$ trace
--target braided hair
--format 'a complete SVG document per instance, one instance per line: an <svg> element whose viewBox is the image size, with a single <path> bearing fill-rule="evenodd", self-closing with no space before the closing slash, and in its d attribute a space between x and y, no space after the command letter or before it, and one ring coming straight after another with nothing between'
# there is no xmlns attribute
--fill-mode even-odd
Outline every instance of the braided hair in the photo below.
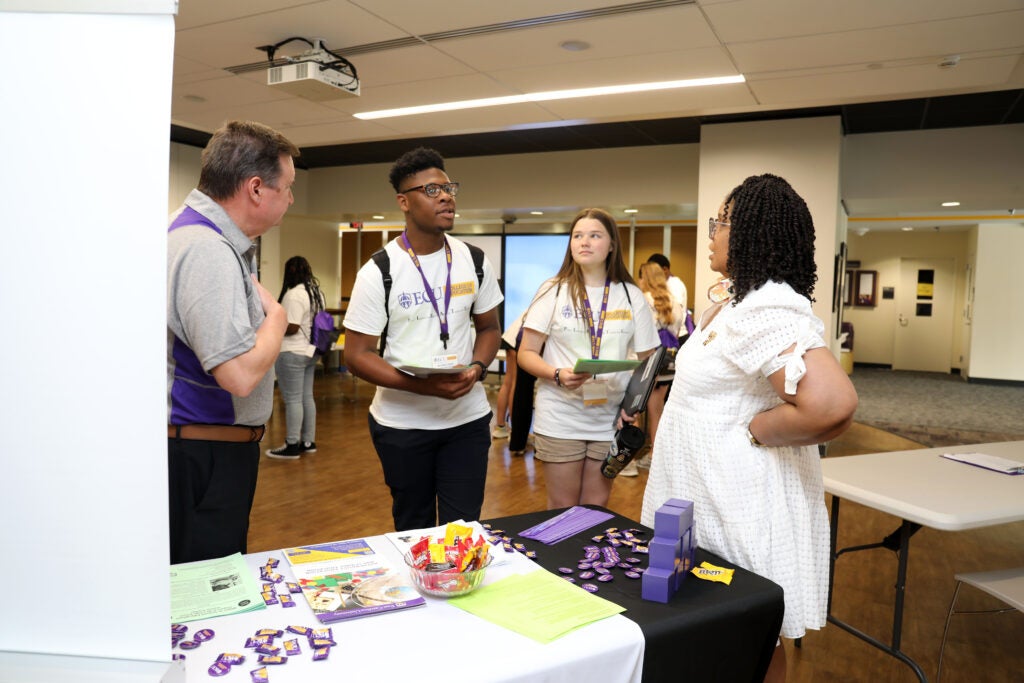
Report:
<svg viewBox="0 0 1024 683"><path fill-rule="evenodd" d="M320 289L319 280L313 275L311 267L307 260L301 256L293 256L286 261L283 283L278 302L282 302L286 292L296 286L303 285L309 298L311 320L324 308L324 299Z"/></svg>
<svg viewBox="0 0 1024 683"><path fill-rule="evenodd" d="M817 279L814 249L815 229L806 203L785 179L771 174L749 177L728 194L724 202L724 220L730 224L727 265L727 270L733 284L733 304L739 303L749 292L758 288L770 280L790 285L795 291L813 302L812 292Z"/></svg>

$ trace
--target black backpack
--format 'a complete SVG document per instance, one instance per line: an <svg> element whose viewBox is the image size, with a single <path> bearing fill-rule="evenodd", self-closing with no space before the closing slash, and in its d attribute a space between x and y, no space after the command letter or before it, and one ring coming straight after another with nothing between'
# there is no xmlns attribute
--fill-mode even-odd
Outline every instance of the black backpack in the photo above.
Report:
<svg viewBox="0 0 1024 683"><path fill-rule="evenodd" d="M390 318L389 301L393 280L390 273L390 258L385 248L381 248L372 254L372 259L382 274L384 290L384 305L388 322ZM464 243L469 248L478 280L478 291L483 282L484 276L483 268L484 258L484 253L481 248L469 243ZM388 332L388 323L386 323L380 337L379 353L383 356Z"/></svg>

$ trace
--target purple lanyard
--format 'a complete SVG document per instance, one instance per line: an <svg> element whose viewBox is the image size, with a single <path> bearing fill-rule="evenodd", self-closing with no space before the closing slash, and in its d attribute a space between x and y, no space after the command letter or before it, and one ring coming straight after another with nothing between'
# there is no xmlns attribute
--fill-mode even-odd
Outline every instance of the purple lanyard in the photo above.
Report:
<svg viewBox="0 0 1024 683"><path fill-rule="evenodd" d="M597 360L599 356L603 333L603 329L606 317L610 288L610 277L605 282L601 309L598 322L595 329L594 319L588 296L584 296L583 302L586 321L589 326L592 359Z"/></svg>
<svg viewBox="0 0 1024 683"><path fill-rule="evenodd" d="M401 235L402 244L420 274L426 290L427 295L440 321L440 338L446 351L449 337L449 328L447 318L451 297L451 281L452 253L446 238L444 238L444 244L446 257L447 275L444 293L444 314L440 310L431 285L428 281L422 269L418 258L411 246L404 231Z"/></svg>

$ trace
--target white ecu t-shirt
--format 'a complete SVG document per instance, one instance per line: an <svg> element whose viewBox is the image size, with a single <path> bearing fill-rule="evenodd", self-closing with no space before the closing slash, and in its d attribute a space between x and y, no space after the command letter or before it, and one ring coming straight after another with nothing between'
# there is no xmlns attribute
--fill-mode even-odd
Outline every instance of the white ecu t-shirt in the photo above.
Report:
<svg viewBox="0 0 1024 683"><path fill-rule="evenodd" d="M613 438L620 405L633 371L599 374L596 379L607 383L607 402L597 405L584 405L583 389L570 390L557 386L552 378L542 378L538 384L534 417L534 432L556 438L607 442ZM541 285L525 319L524 326L547 336L542 356L553 367L573 367L578 359L592 358L590 330L583 310L576 310L571 302L567 286L556 287L550 280ZM660 345L652 313L641 290L635 286L612 283L610 292L599 357L606 360L622 360ZM586 287L593 314L599 317L604 287Z"/></svg>
<svg viewBox="0 0 1024 683"><path fill-rule="evenodd" d="M440 338L440 321L427 293L420 273L397 239L386 244L393 283L390 294L390 321L385 312L382 274L372 258L359 270L344 320L345 329L378 337L387 324L388 328L384 360L393 366L434 367L435 356L455 355L454 366L465 366L472 362L475 330L472 316L492 310L501 303L503 297L489 260L484 257L483 282L479 287L469 247L458 239L446 236L452 251L451 298L448 310L449 338L446 349ZM490 406L483 386L478 382L466 396L452 400L378 386L369 411L379 424L398 429L443 429L459 426L488 414ZM438 307L443 309L447 267L446 253L443 248L431 254L418 255L420 265L433 291Z"/></svg>

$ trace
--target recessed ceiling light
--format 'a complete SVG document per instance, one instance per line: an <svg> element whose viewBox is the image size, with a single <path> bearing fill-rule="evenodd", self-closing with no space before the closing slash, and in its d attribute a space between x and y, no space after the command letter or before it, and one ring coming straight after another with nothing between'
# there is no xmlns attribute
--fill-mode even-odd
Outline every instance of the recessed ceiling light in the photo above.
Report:
<svg viewBox="0 0 1024 683"><path fill-rule="evenodd" d="M638 209L626 209L625 208L624 213L629 214L633 214L638 213Z"/></svg>
<svg viewBox="0 0 1024 683"><path fill-rule="evenodd" d="M455 213L454 216L455 218L459 218L460 216L460 214L459 213Z"/></svg>
<svg viewBox="0 0 1024 683"><path fill-rule="evenodd" d="M543 212L541 211L534 210L529 212L533 215L539 215L537 216L543 215Z"/></svg>
<svg viewBox="0 0 1024 683"><path fill-rule="evenodd" d="M915 229L911 226L905 226L900 229L903 231L912 231Z"/></svg>
<svg viewBox="0 0 1024 683"><path fill-rule="evenodd" d="M528 93L517 95L450 102L372 111L353 114L355 118L366 120L476 108L587 97L716 85L734 84L745 82L744 75L728 76L629 84Z"/></svg>
<svg viewBox="0 0 1024 683"><path fill-rule="evenodd" d="M568 40L561 43L560 47L565 50L574 52L588 50L592 45L584 41L576 40Z"/></svg>
<svg viewBox="0 0 1024 683"><path fill-rule="evenodd" d="M375 220L383 220L386 218L382 215L374 215L371 217Z"/></svg>
<svg viewBox="0 0 1024 683"><path fill-rule="evenodd" d="M951 201L947 202L943 202L941 205L944 207L953 207L960 206L960 202L956 201Z"/></svg>

